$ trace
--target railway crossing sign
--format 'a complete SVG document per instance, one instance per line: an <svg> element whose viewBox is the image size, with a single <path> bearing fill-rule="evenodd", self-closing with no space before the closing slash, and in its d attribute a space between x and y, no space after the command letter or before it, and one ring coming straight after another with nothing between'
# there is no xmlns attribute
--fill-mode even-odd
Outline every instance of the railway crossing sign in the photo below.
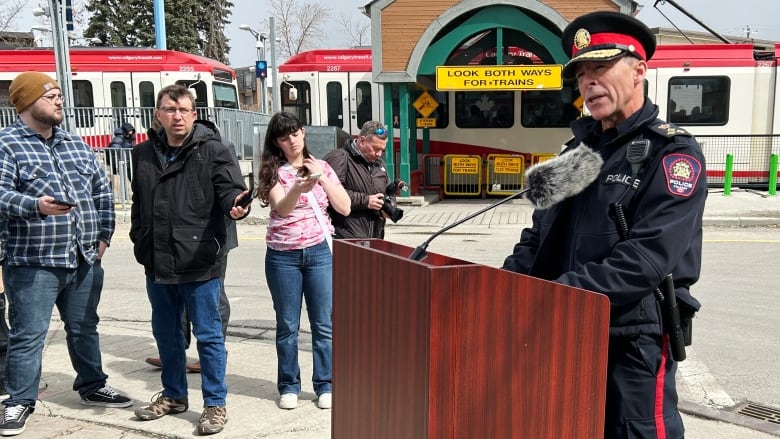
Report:
<svg viewBox="0 0 780 439"><path fill-rule="evenodd" d="M423 92L413 103L414 108L418 111L423 118L427 118L438 108L439 104L432 95L430 95L427 91L423 91Z"/></svg>

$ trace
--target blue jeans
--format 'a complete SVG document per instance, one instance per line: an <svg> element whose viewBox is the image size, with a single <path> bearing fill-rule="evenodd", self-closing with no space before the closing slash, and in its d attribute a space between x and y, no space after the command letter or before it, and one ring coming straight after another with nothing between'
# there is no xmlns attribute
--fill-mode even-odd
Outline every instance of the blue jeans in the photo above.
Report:
<svg viewBox="0 0 780 439"><path fill-rule="evenodd" d="M162 364L161 380L163 387L163 395L175 399L186 397L188 393L186 370L185 336L182 326L182 314L185 307L193 327L192 331L196 338L201 369L202 391L205 407L226 405L227 387L225 381L226 353L220 315L218 310L221 282L219 278L204 281L175 284L156 284L151 277L147 277L147 292L152 309L152 329Z"/></svg>
<svg viewBox="0 0 780 439"><path fill-rule="evenodd" d="M298 359L298 338L302 302L305 298L312 334L313 356L313 382L314 390L317 395L332 392L332 256L327 244L324 240L319 244L302 250L278 251L269 248L266 253L265 268L266 278L272 297L276 314L276 345L278 361L278 389L280 394L292 393L297 394L301 391L300 369Z"/></svg>
<svg viewBox="0 0 780 439"><path fill-rule="evenodd" d="M56 305L65 326L67 346L72 366L77 375L72 388L83 395L106 384L107 376L103 371L97 326L99 319L97 311L102 289L104 272L98 260L93 266L82 260L77 269L18 266L4 265L3 278L9 305L9 318L11 327L7 357L7 390L10 396L5 405L34 405L38 395L43 349L53 310Z"/></svg>

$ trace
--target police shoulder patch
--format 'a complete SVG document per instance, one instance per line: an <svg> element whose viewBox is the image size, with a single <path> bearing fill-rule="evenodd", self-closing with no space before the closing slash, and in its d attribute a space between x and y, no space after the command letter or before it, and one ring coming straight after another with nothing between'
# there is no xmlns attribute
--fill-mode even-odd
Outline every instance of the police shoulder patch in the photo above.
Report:
<svg viewBox="0 0 780 439"><path fill-rule="evenodd" d="M662 161L666 178L668 191L673 195L684 197L690 196L694 191L696 187L702 171L702 165L695 157L685 154L671 154L664 157Z"/></svg>
<svg viewBox="0 0 780 439"><path fill-rule="evenodd" d="M664 122L648 126L651 130L655 132L664 137L671 138L678 136L693 136L688 131L673 124L666 122Z"/></svg>

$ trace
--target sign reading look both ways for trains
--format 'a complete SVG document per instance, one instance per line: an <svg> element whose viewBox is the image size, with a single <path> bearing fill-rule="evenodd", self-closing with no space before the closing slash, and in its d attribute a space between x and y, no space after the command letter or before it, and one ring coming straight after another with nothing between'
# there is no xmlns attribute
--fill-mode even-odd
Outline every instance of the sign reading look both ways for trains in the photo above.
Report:
<svg viewBox="0 0 780 439"><path fill-rule="evenodd" d="M436 89L440 91L502 90L562 89L562 65L543 65L486 66L436 66Z"/></svg>

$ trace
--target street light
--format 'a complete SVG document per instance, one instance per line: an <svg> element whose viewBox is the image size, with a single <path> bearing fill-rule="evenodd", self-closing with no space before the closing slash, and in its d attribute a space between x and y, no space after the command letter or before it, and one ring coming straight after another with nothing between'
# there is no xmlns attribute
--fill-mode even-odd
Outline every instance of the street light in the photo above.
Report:
<svg viewBox="0 0 780 439"><path fill-rule="evenodd" d="M265 41L267 38L267 34L256 31L251 26L244 24L240 24L239 29L247 31L256 39L257 57L257 61L265 62ZM267 104L265 78L260 76L259 67L256 62L256 79L258 83L258 91L259 109L262 113L267 114Z"/></svg>

